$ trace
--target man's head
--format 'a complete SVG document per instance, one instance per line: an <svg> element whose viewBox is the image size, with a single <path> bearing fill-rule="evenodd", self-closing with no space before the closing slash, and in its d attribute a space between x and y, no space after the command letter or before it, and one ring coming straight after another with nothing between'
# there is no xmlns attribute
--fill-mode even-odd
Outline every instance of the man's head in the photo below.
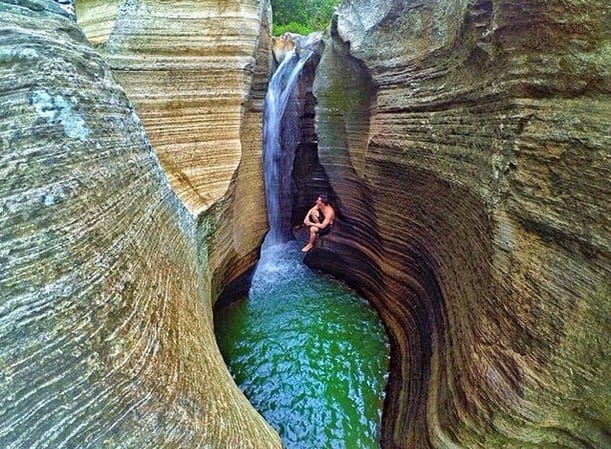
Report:
<svg viewBox="0 0 611 449"><path fill-rule="evenodd" d="M328 197L326 194L322 193L318 195L317 202L319 201L324 204L328 204Z"/></svg>

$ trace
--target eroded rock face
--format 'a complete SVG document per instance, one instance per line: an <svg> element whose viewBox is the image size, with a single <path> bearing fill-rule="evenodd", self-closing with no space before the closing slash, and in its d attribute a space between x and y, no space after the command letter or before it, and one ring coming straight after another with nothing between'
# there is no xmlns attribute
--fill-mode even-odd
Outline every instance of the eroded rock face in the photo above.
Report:
<svg viewBox="0 0 611 449"><path fill-rule="evenodd" d="M100 2L96 0L76 0L77 20L86 34L110 65L116 78L134 104L172 188L187 208L195 214L206 213L216 216L212 261L216 275L215 289L220 288L254 262L263 235L266 230L261 152L261 129L263 104L270 67L270 30L271 12L269 2L261 0L222 1L217 0L172 2L140 1Z"/></svg>
<svg viewBox="0 0 611 449"><path fill-rule="evenodd" d="M275 63L278 65L283 61L288 52L289 52L295 48L295 42L294 35L290 33L284 33L282 36L276 37L272 39L272 55Z"/></svg>
<svg viewBox="0 0 611 449"><path fill-rule="evenodd" d="M0 118L0 414L0 447L16 449L51 448L258 448L280 447L279 438L251 407L234 384L217 349L212 328L212 304L216 269L225 263L219 253L218 236L213 236L216 224L228 209L221 200L213 204L210 212L198 214L183 204L167 183L135 111L102 58L92 49L72 18L55 2L39 0L1 1L0 21L4 30L0 39L0 99L4 111Z"/></svg>
<svg viewBox="0 0 611 449"><path fill-rule="evenodd" d="M343 216L334 232L306 257L309 264L332 270L358 286L377 305L392 340L392 369L384 413L383 448L498 448L604 447L609 445L609 378L608 319L610 300L609 135L609 74L608 5L604 1L549 3L538 1L378 1L342 2L328 37L315 83L320 160L340 201Z"/></svg>

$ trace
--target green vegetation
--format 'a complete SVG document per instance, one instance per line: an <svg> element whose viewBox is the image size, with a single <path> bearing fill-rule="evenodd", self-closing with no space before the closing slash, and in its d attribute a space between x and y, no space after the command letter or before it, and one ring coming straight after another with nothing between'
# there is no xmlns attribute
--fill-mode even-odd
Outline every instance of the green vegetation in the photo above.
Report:
<svg viewBox="0 0 611 449"><path fill-rule="evenodd" d="M272 0L273 18L273 25L272 29L273 35L277 36L287 32L296 33L306 35L312 32L326 28L329 23L335 7L339 4L340 0Z"/></svg>
<svg viewBox="0 0 611 449"><path fill-rule="evenodd" d="M287 24L279 25L273 24L272 29L272 34L275 36L279 36L287 32L294 33L302 35L307 35L311 33L312 29L307 26L303 24L299 23L293 21Z"/></svg>

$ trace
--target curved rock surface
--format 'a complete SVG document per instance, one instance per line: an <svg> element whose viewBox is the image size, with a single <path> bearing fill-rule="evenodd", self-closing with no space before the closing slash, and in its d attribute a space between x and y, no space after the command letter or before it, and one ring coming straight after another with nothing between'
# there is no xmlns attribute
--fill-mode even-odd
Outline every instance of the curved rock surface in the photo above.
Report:
<svg viewBox="0 0 611 449"><path fill-rule="evenodd" d="M76 0L77 18L85 33L110 65L117 80L126 91L144 125L153 147L171 187L189 210L195 214L206 212L216 217L212 235L215 254L211 257L212 270L215 274L214 289L219 291L253 264L267 224L263 210L265 204L261 157L262 135L261 130L263 101L271 62L270 3L262 0L221 1L217 0L172 2L144 1L99 2L95 0Z"/></svg>
<svg viewBox="0 0 611 449"><path fill-rule="evenodd" d="M210 208L205 214L178 189L177 197L166 180L135 111L102 58L93 50L71 16L51 0L6 0L0 3L0 21L4 30L0 39L0 99L3 107L0 126L0 447L8 449L63 448L280 448L279 438L254 410L234 384L217 349L212 327L212 302L227 259L248 258L261 234L259 228L239 236L230 225L214 235L220 221L226 218L232 193L221 193L241 171L236 160L244 127L234 126L231 142L232 161L217 190L206 200ZM252 88L242 76L238 98ZM239 123L238 113L232 109L230 120ZM236 200L234 208L247 207ZM232 244L241 250L226 251ZM246 49L252 59L253 46Z"/></svg>
<svg viewBox="0 0 611 449"><path fill-rule="evenodd" d="M360 288L377 306L392 340L392 365L383 420L383 448L601 448L610 446L609 324L611 264L610 163L609 2L479 1L370 0L342 2L333 21L314 85L319 156L337 197L344 220L306 257L309 264L331 270Z"/></svg>

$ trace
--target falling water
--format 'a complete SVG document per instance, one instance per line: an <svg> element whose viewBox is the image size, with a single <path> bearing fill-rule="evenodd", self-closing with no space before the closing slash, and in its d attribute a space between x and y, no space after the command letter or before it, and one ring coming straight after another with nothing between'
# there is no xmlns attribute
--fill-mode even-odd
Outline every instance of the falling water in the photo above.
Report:
<svg viewBox="0 0 611 449"><path fill-rule="evenodd" d="M291 182L296 136L292 135L282 123L283 115L299 74L313 52L306 50L303 54L288 53L270 81L265 107L264 150L265 187L270 229L266 237L247 297L215 312L215 330L221 351L237 383L254 406L279 433L286 449L334 448L375 449L379 447L381 412L388 361L388 342L379 318L367 302L339 281L312 271L302 261L301 245L290 238Z"/></svg>
<svg viewBox="0 0 611 449"><path fill-rule="evenodd" d="M288 241L290 237L290 212L292 208L291 191L291 180L292 170L295 154L293 145L288 143L295 136L281 136L281 121L295 84L303 67L312 54L312 50L306 50L301 55L292 50L287 54L270 81L265 102L264 127L263 140L264 175L267 210L270 228L265 242L264 247Z"/></svg>

